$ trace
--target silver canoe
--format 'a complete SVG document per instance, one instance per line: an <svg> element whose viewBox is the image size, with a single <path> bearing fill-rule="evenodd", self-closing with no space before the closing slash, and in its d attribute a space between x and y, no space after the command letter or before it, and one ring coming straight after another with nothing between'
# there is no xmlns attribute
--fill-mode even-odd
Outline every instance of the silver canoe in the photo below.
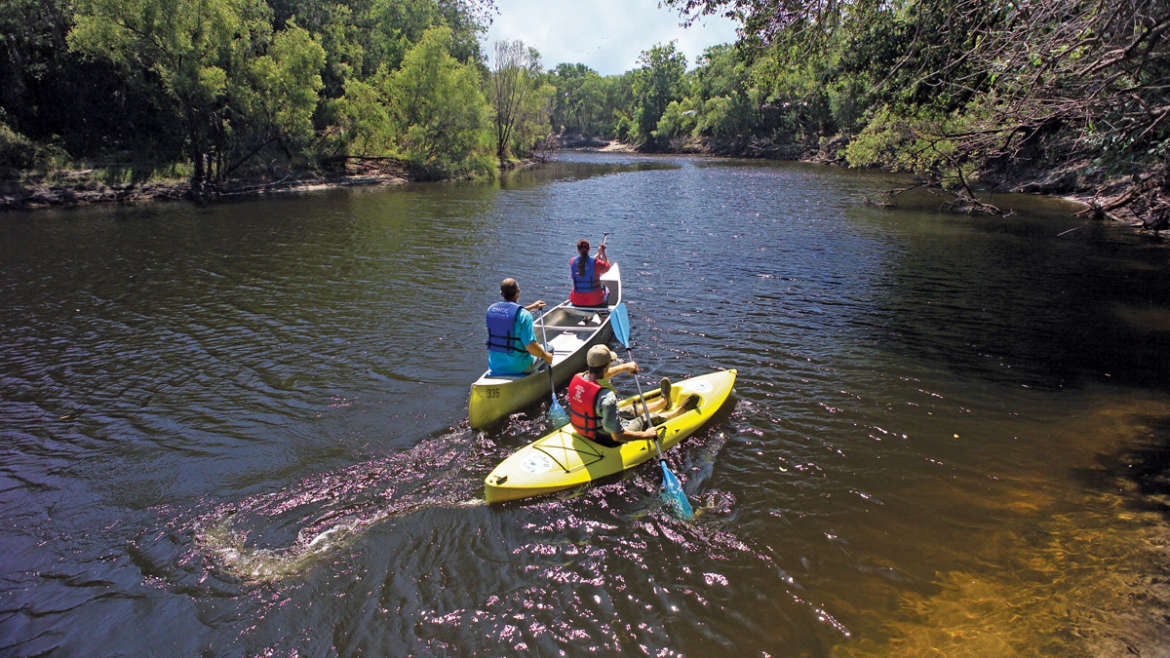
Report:
<svg viewBox="0 0 1170 658"><path fill-rule="evenodd" d="M553 377L558 386L567 382L574 373L584 370L586 353L589 347L609 341L613 335L609 313L621 300L620 267L614 262L610 269L601 276L601 283L610 290L606 307L577 307L566 301L548 310L536 319L535 328L537 340L546 344L553 354ZM497 424L510 414L525 408L542 399L550 400L551 391L547 371L542 369L529 375L493 376L486 370L471 386L468 408L470 425L474 429L483 429Z"/></svg>

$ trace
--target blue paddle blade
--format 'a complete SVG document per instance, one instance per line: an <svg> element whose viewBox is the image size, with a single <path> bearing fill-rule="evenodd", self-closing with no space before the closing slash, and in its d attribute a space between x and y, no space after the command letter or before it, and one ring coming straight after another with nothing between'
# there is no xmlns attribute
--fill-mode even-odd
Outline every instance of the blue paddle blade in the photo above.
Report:
<svg viewBox="0 0 1170 658"><path fill-rule="evenodd" d="M549 411L550 419L554 428L559 428L567 425L570 421L569 415L563 407L559 403L554 395L552 399L552 404Z"/></svg>
<svg viewBox="0 0 1170 658"><path fill-rule="evenodd" d="M663 474L661 497L666 504L671 507L675 515L684 520L690 520L693 516L693 510L676 476L668 467L665 461L659 461Z"/></svg>
<svg viewBox="0 0 1170 658"><path fill-rule="evenodd" d="M610 317L611 325L618 340L626 349L629 349L629 332L630 328L628 314L626 307L624 302L620 302L611 312Z"/></svg>

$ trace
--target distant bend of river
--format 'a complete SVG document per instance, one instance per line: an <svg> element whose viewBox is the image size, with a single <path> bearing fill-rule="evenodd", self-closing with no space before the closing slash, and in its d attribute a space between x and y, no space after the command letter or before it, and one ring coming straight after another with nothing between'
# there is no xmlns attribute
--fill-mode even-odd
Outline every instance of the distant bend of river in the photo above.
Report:
<svg viewBox="0 0 1170 658"><path fill-rule="evenodd" d="M676 157L565 153L556 162L488 184L437 184L292 194L199 208L173 203L0 215L0 565L0 653L7 656L156 655L760 655L1165 655L1170 644L1168 477L1170 426L1170 250L1119 228L1087 221L1062 202L1018 195L994 199L1015 213L1001 218L945 215L929 197L909 197L901 209L872 209L860 201L899 184L891 177L805 165ZM667 457L698 513L692 522L675 519L658 499L659 471L650 464L582 490L498 508L482 504L482 478L503 457L548 429L547 403L517 413L498 431L473 432L466 422L468 386L485 366L483 315L506 275L520 280L522 301L564 299L574 242L607 235L610 256L621 264L642 386L726 367L740 371L732 403Z"/></svg>

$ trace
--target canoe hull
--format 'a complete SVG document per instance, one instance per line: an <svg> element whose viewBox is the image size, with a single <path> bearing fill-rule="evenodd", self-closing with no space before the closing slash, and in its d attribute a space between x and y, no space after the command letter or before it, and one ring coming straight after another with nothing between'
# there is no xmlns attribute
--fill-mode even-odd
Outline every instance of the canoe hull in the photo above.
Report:
<svg viewBox="0 0 1170 658"><path fill-rule="evenodd" d="M577 372L584 371L586 352L594 345L608 342L613 336L608 313L621 301L620 270L616 262L602 277L602 281L609 289L609 306L602 308L582 308L563 302L542 315L535 326L538 341L547 342L553 353L553 378L558 386L564 384ZM484 429L500 423L510 414L532 405L542 399L549 399L552 393L547 371L541 370L531 374L511 376L492 376L487 370L471 386L468 405L469 422L472 429Z"/></svg>
<svg viewBox="0 0 1170 658"><path fill-rule="evenodd" d="M588 484L598 479L619 473L656 457L653 441L634 441L614 447L602 446L584 438L567 426L553 431L517 451L500 463L485 479L485 500L489 503L498 503L548 494ZM672 404L677 404L692 393L701 396L698 409L680 415L665 422L666 432L661 444L664 452L701 428L725 403L732 392L737 371L732 369L714 372L674 383L671 388ZM634 396L620 402L620 406L627 406L638 398ZM645 393L648 399L661 394L658 389Z"/></svg>

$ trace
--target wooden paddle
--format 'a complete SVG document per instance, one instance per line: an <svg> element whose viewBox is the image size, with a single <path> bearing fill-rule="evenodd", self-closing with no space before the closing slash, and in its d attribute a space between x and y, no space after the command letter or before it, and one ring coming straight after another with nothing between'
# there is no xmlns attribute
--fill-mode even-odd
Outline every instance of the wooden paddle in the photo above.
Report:
<svg viewBox="0 0 1170 658"><path fill-rule="evenodd" d="M693 517L693 510L678 479L668 466L663 456L657 432L654 441L655 448L663 474L661 497L680 519L688 520ZM627 358L632 359L629 338L629 324L628 313L625 305L622 301L611 312L610 320L616 336L625 348L627 353ZM634 378L642 408L647 429L653 427L637 375L635 373Z"/></svg>

